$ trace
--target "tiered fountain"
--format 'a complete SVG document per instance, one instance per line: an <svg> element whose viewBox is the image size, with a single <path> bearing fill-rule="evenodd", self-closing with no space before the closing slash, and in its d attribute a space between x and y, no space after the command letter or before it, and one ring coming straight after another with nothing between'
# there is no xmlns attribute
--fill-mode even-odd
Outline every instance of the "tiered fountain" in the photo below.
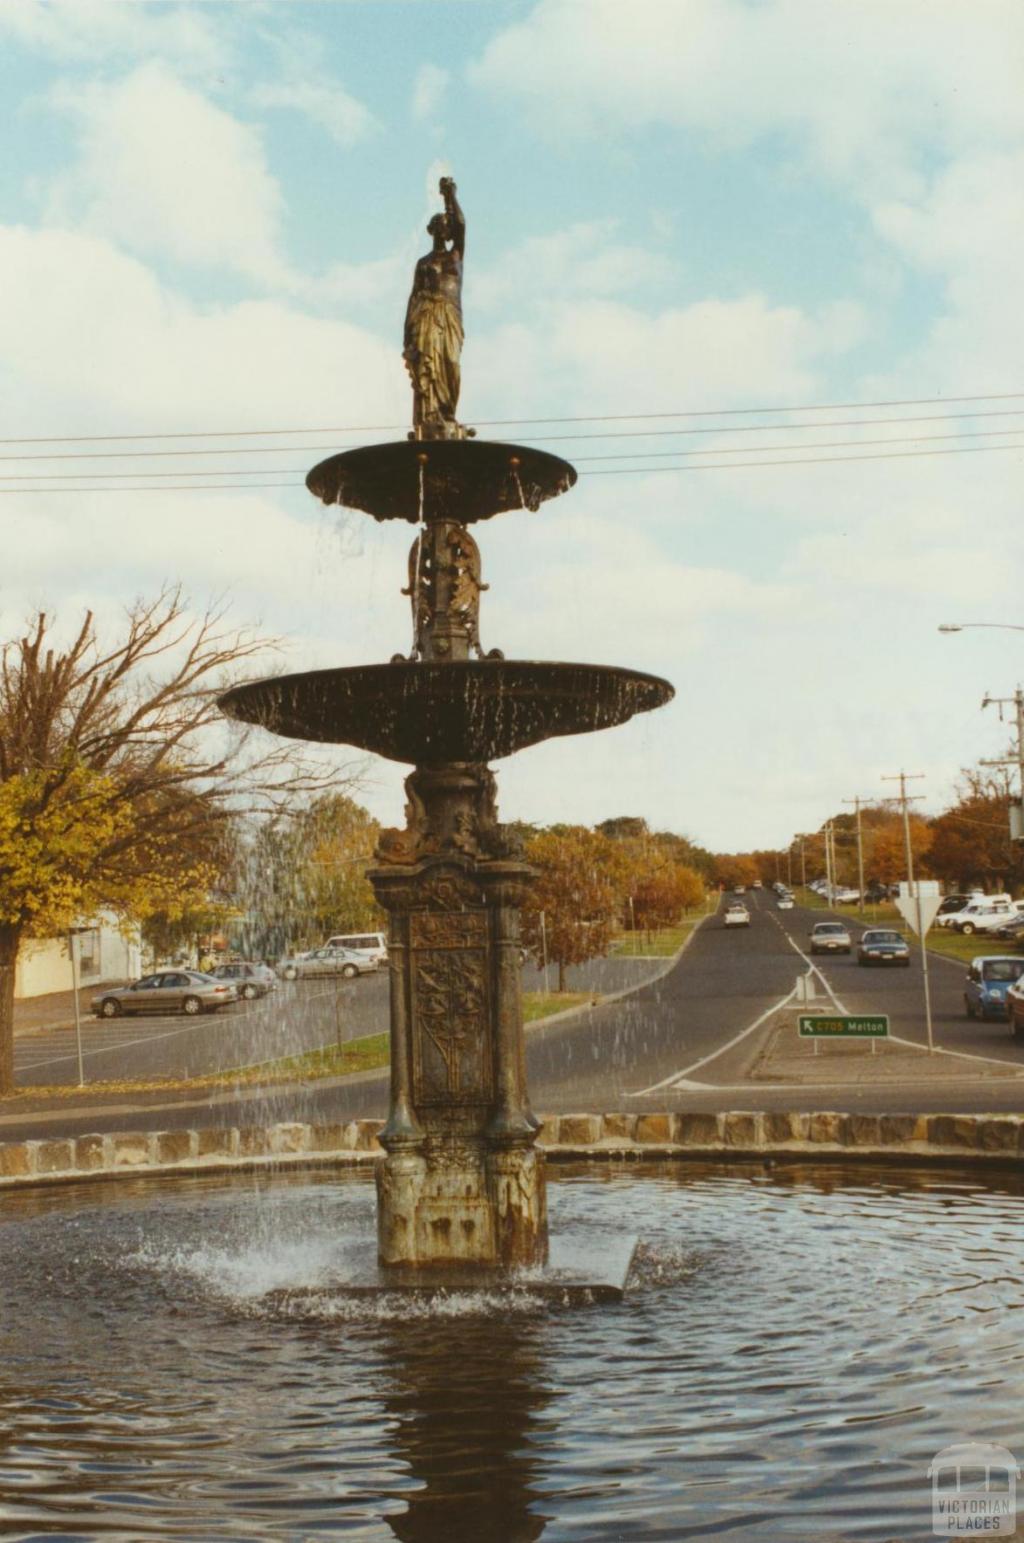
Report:
<svg viewBox="0 0 1024 1543"><path fill-rule="evenodd" d="M289 675L241 685L220 700L228 715L303 740L351 744L414 767L406 782L406 825L382 832L370 878L390 921L391 1111L380 1138L387 1154L378 1168L378 1260L391 1280L434 1267L492 1270L545 1263L548 1252L544 1175L525 1084L520 967L520 910L534 876L513 834L498 822L491 761L555 736L602 730L666 703L674 692L662 678L607 666L508 660L496 648L485 653L479 636L480 553L469 526L503 512L530 509L573 487L577 474L567 462L535 449L480 440L457 420L462 336L461 287L465 226L453 181L441 179L445 210L429 222L434 248L418 262L406 319L404 355L414 390L414 427L407 440L348 451L323 461L310 472L306 484L321 501L420 526L409 556L408 586L413 618L412 654L378 664Z"/></svg>

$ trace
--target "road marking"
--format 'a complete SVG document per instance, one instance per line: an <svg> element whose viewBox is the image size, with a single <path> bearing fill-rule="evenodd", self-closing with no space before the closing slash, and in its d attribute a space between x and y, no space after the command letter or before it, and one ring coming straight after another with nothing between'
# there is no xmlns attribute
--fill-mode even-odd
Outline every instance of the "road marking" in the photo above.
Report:
<svg viewBox="0 0 1024 1543"><path fill-rule="evenodd" d="M130 1041L121 1041L95 1049L83 1050L83 1059L97 1056L141 1045L153 1043L185 1033L195 1031L200 1025L196 1021L186 1027ZM68 1061L77 1060L77 1052L30 1063L22 1063L18 1068L19 1072Z"/></svg>
<svg viewBox="0 0 1024 1543"><path fill-rule="evenodd" d="M795 997L797 989L795 985L790 992L773 1004L754 1021L725 1044L682 1070L671 1074L659 1082L645 1089L626 1094L631 1097L642 1097L668 1087L681 1087L693 1072L717 1058L739 1043L760 1026L766 1019L779 1010ZM713 1084L704 1083L699 1086L710 1088Z"/></svg>

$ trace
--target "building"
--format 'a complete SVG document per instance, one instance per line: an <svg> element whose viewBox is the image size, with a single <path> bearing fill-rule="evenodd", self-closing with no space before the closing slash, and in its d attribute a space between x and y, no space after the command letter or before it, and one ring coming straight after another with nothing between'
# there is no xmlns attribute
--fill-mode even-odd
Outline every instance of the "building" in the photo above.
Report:
<svg viewBox="0 0 1024 1543"><path fill-rule="evenodd" d="M136 928L126 936L111 916L99 918L75 934L79 986L93 986L104 983L137 979L141 972L141 942ZM72 990L72 969L67 936L26 940L19 953L15 974L15 999L23 999Z"/></svg>

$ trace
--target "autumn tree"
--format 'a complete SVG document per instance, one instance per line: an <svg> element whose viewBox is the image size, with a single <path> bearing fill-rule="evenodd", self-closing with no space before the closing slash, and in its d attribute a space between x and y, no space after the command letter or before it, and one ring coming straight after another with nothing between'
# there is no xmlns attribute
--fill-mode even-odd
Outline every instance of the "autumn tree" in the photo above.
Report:
<svg viewBox="0 0 1024 1543"><path fill-rule="evenodd" d="M1024 880L1024 851L1010 839L1009 812L1012 796L1009 775L980 768L962 770L957 787L957 801L931 823L932 844L929 856L930 871L945 881L963 886L977 884L1000 889Z"/></svg>
<svg viewBox="0 0 1024 1543"><path fill-rule="evenodd" d="M238 894L247 918L246 926L256 952L272 954L289 947L323 941L330 933L378 930L383 919L365 872L372 864L379 826L366 810L344 794L329 794L286 816L262 824L248 850Z"/></svg>
<svg viewBox="0 0 1024 1543"><path fill-rule="evenodd" d="M539 879L523 912L523 940L539 962L545 944L547 956L558 965L558 992L564 992L566 968L606 954L611 940L613 922L621 898L620 859L614 842L597 832L578 826L563 826L538 833L526 846L526 859L538 869Z"/></svg>
<svg viewBox="0 0 1024 1543"><path fill-rule="evenodd" d="M90 612L65 648L55 641L55 623L41 612L23 637L0 648L0 1097L13 1091L13 994L16 961L23 938L54 933L105 908L139 920L159 910L170 916L208 898L219 831L240 807L276 809L291 796L332 784L340 774L304 762L289 744L259 744L258 732L227 724L215 702L234 672L268 647L265 640L226 625L223 611L192 617L180 592L172 589L130 608L119 640L103 642Z"/></svg>

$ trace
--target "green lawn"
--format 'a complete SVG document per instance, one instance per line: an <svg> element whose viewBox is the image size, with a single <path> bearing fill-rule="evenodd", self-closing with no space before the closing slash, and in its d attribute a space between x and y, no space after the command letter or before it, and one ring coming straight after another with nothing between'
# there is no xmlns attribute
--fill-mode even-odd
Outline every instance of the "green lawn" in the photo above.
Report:
<svg viewBox="0 0 1024 1543"><path fill-rule="evenodd" d="M602 998L590 992L567 992L562 993L526 992L523 996L523 1010L524 1022L528 1024L552 1015L586 1003L597 1004Z"/></svg>
<svg viewBox="0 0 1024 1543"><path fill-rule="evenodd" d="M863 919L868 925L886 925L891 923L899 928L905 924L895 904L890 901L874 904L865 902L862 919L858 902L839 904L831 906L813 890L797 887L794 892L794 897L797 904L810 909L829 910L838 916L854 920Z"/></svg>
<svg viewBox="0 0 1024 1543"><path fill-rule="evenodd" d="M689 919L684 919L675 926L650 932L640 929L635 932L626 931L615 937L610 950L610 956L617 957L633 955L651 957L671 957L680 949L704 914L702 910Z"/></svg>

